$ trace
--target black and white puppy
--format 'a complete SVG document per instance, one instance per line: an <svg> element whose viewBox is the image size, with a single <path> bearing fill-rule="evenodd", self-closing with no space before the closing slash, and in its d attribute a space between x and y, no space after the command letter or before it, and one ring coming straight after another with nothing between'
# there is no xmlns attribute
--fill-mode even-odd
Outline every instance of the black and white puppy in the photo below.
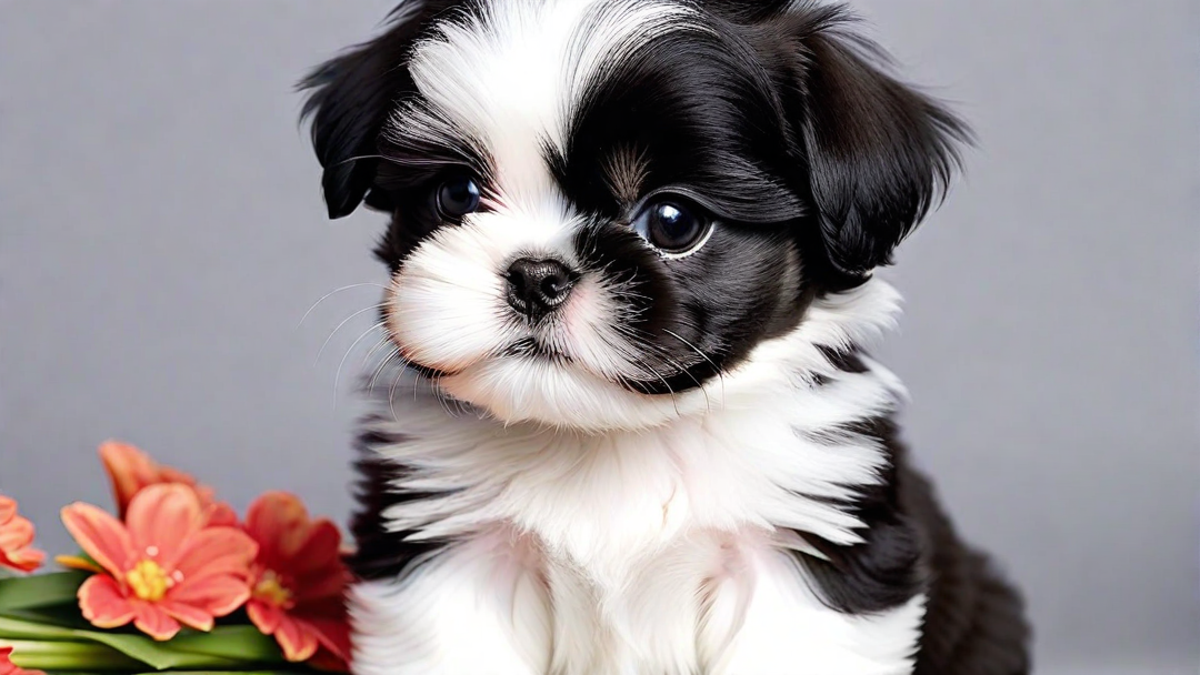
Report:
<svg viewBox="0 0 1200 675"><path fill-rule="evenodd" d="M329 213L336 219L365 203L392 216L377 252L392 274L382 313L399 365L363 435L353 598L356 672L362 675L1014 675L1028 672L1027 629L1017 595L954 533L925 480L910 467L891 420L903 388L863 350L895 320L898 294L873 274L945 190L968 132L950 112L885 72L880 48L853 33L846 10L800 0L409 0L395 10L384 33L319 67L304 83Z"/></svg>

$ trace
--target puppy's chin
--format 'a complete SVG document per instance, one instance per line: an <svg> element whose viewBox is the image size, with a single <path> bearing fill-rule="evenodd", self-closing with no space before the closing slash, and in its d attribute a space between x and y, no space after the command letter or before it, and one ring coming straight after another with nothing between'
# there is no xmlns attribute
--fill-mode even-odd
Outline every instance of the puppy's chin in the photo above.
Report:
<svg viewBox="0 0 1200 675"><path fill-rule="evenodd" d="M679 400L671 396L641 394L589 371L578 364L557 359L520 354L487 358L457 372L444 374L436 378L437 387L445 394L484 410L503 424L533 423L561 429L572 429L584 433L599 433L616 430L638 430L659 426L679 417L683 412Z"/></svg>

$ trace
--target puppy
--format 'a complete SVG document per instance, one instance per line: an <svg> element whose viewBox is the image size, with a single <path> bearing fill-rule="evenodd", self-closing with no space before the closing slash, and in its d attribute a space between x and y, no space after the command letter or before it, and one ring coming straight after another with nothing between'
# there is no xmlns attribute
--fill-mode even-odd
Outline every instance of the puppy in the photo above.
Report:
<svg viewBox="0 0 1200 675"><path fill-rule="evenodd" d="M982 556L961 542L898 440L893 416L903 389L865 350L896 318L897 293L872 274L942 195L970 133L951 112L887 73L881 49L856 34L846 9L799 0L409 0L394 10L383 33L319 67L303 82L330 217L346 216L362 202L392 218L376 252L392 273L382 315L395 353L362 434L353 598L356 672L362 675L1015 675L1029 671L1022 603Z"/></svg>

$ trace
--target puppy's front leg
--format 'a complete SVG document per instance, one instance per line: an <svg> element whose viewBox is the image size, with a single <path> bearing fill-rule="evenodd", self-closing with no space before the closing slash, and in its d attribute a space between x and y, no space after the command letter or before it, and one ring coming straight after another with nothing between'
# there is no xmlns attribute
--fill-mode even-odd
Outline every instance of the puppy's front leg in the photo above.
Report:
<svg viewBox="0 0 1200 675"><path fill-rule="evenodd" d="M447 548L432 558L418 563L400 579L364 582L355 586L350 600L354 630L354 670L357 675L540 675L548 669L552 643L549 608L545 584L532 556L517 539L498 533Z"/></svg>

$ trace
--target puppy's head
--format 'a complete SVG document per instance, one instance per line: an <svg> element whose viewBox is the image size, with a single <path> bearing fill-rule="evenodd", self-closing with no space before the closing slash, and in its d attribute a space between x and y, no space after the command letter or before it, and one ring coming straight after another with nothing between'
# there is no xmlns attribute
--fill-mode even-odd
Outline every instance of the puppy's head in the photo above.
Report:
<svg viewBox="0 0 1200 675"><path fill-rule="evenodd" d="M305 82L329 215L343 217L363 202L392 216L377 253L393 274L385 311L387 328L406 364L438 380L440 388L503 419L591 429L644 427L672 417L672 395L699 387L747 359L756 345L797 328L811 299L860 285L919 221L949 180L965 130L953 116L881 70L879 49L849 32L845 11L800 1L722 0L410 0L395 11L386 33L321 66Z"/></svg>

